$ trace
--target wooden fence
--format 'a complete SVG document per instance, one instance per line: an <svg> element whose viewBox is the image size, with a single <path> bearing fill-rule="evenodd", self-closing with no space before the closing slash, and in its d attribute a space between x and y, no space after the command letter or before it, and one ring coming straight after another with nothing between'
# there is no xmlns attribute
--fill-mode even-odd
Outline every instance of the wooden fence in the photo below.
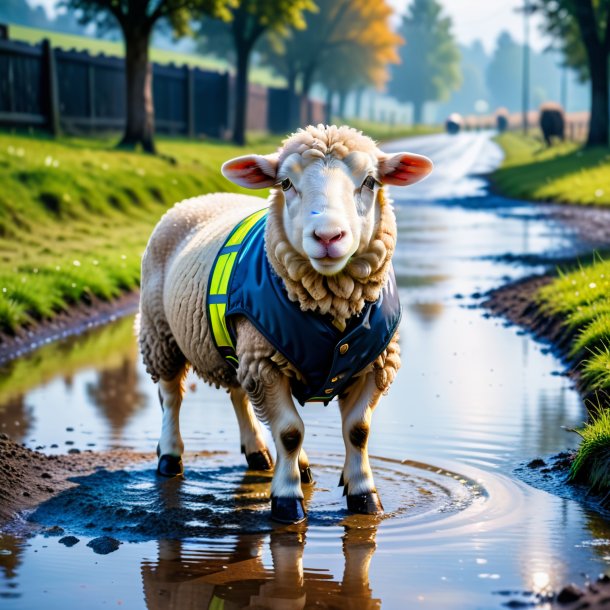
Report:
<svg viewBox="0 0 610 610"><path fill-rule="evenodd" d="M125 124L126 106L124 59L50 47L48 40L36 45L0 39L0 125L43 128L52 132L85 133L122 130ZM193 137L205 135L217 138L230 136L235 84L231 74L207 71L187 66L163 65L152 63L156 132ZM294 130L303 121L294 119L296 99L290 100L288 91L250 84L247 124L249 130L285 133ZM323 122L325 114L324 103L309 101L315 122Z"/></svg>
<svg viewBox="0 0 610 610"><path fill-rule="evenodd" d="M587 138L589 119L589 112L569 112L565 114L565 139L582 143ZM467 129L477 130L484 129L497 129L497 119L496 115L472 115L464 117L464 127ZM521 131L523 127L523 114L516 112L506 115L508 122L508 129L512 131ZM539 110L530 110L527 115L528 128L532 134L539 134Z"/></svg>

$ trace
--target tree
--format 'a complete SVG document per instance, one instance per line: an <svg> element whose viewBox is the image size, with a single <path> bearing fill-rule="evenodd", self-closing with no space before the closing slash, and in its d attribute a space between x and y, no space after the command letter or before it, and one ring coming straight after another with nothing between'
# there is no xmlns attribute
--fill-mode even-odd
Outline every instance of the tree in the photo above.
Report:
<svg viewBox="0 0 610 610"><path fill-rule="evenodd" d="M390 19L393 11L386 0L317 0L318 12L306 14L306 29L294 31L286 38L273 40L272 49L267 51L265 60L287 79L289 89L294 95L299 82L302 99L306 100L314 83L319 82L336 91L345 91L345 86L355 89L364 85L382 86L387 79L387 63L398 61L397 48L403 41L391 28ZM334 86L335 78L341 81L341 88ZM359 61L361 71L351 69ZM307 122L311 122L311 116L306 116Z"/></svg>
<svg viewBox="0 0 610 610"><path fill-rule="evenodd" d="M512 111L519 110L521 102L521 89L517 84L521 82L521 71L522 47L518 45L508 32L504 31L499 34L494 52L486 71L486 82L491 95L491 99L493 107L505 107Z"/></svg>
<svg viewBox="0 0 610 610"><path fill-rule="evenodd" d="M609 89L608 64L610 57L610 0L537 0L534 6L544 15L548 32L559 40L568 65L579 69L581 77L589 76L591 89L591 104L589 130L586 147L603 146L607 147L610 143Z"/></svg>
<svg viewBox="0 0 610 610"><path fill-rule="evenodd" d="M400 51L401 65L393 69L393 76L389 86L390 93L400 100L413 103L414 112L414 123L421 123L424 104L428 101L445 101L451 92L459 87L461 80L459 65L460 57L459 50L451 30L452 26L451 18L442 14L442 5L436 0L414 0L402 20L398 33L407 41Z"/></svg>
<svg viewBox="0 0 610 610"><path fill-rule="evenodd" d="M254 46L265 32L271 31L285 36L289 28L305 28L304 11L313 11L317 8L312 0L240 0L237 6L231 8L232 19L230 23L217 20L203 19L198 33L203 39L202 49L223 56L227 56L226 40L230 38L235 56L236 72L233 141L239 145L245 144L248 95L248 77L250 61Z"/></svg>
<svg viewBox="0 0 610 610"><path fill-rule="evenodd" d="M163 19L169 22L176 34L181 35L188 31L189 21L193 10L203 11L229 18L225 6L228 0L62 0L60 5L80 12L82 23L94 23L102 30L119 26L123 35L125 48L126 100L127 111L125 132L119 146L127 148L135 148L138 144L147 152L154 153L154 112L152 92L152 71L149 62L149 45L152 32L156 24Z"/></svg>

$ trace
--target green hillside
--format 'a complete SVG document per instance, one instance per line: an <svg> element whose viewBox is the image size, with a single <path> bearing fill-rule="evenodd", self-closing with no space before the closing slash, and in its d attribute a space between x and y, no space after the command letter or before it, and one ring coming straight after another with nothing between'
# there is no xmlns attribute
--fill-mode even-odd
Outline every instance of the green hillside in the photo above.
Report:
<svg viewBox="0 0 610 610"><path fill-rule="evenodd" d="M124 57L123 43L84 36L74 35L39 29L9 24L9 38L33 44L41 42L45 38L49 39L52 45L66 50L73 49L80 51L87 51L92 54L104 54L109 56ZM163 49L151 48L150 54L151 61L161 64L187 65L213 71L232 71L227 62L213 57L182 53ZM282 78L275 76L267 69L252 67L250 74L251 82L266 86L284 86L285 82Z"/></svg>

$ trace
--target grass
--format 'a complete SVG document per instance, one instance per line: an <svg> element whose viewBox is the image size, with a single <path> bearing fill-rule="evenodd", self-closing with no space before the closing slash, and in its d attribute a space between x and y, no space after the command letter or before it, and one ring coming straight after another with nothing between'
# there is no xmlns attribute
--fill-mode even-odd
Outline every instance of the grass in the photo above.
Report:
<svg viewBox="0 0 610 610"><path fill-rule="evenodd" d="M581 444L577 454L571 466L570 477L571 481L578 481L586 483L594 493L602 493L607 494L610 489L610 410L599 408L596 412L592 422L581 429L577 431L581 438Z"/></svg>
<svg viewBox="0 0 610 610"><path fill-rule="evenodd" d="M559 143L548 149L540 138L527 137L514 133L504 133L496 139L505 152L505 158L501 167L492 174L491 181L497 191L508 197L538 201L591 205L610 205L610 150L603 148L587 150L581 149L573 142Z"/></svg>
<svg viewBox="0 0 610 610"><path fill-rule="evenodd" d="M582 440L571 468L570 476L572 480L586 483L593 492L609 494L610 490L610 304L610 261L597 257L591 264L579 266L576 270L561 274L556 280L541 289L538 294L539 306L544 313L564 321L565 334L569 339L568 356L575 365L580 374L579 384L590 406L590 421L577 431Z"/></svg>
<svg viewBox="0 0 610 610"><path fill-rule="evenodd" d="M563 273L554 281L540 290L538 294L539 303L542 311L563 320L567 333L570 338L569 357L577 362L581 373L583 389L586 393L603 392L610 393L610 262L597 257L594 262L567 273Z"/></svg>
<svg viewBox="0 0 610 610"><path fill-rule="evenodd" d="M159 139L160 157L114 150L109 140L47 139L41 137L0 133L0 170L3 176L0 194L0 331L12 333L24 325L49 318L73 303L96 297L107 300L138 286L141 254L153 227L168 207L184 198L220 190L246 192L223 178L218 170L225 160L245 153L243 149L222 143ZM248 148L255 152L271 152L278 146L279 138L260 138Z"/></svg>
<svg viewBox="0 0 610 610"><path fill-rule="evenodd" d="M122 41L105 40L86 36L75 35L10 24L9 35L11 39L18 40L32 44L36 44L45 39L49 39L52 45L67 50L87 51L92 54L103 54L115 57L124 57L124 46ZM234 71L226 61L213 57L179 52L151 47L150 52L151 61L161 64L167 64L186 65L212 71ZM255 66L250 69L250 81L265 86L281 87L285 85L285 79L274 75L269 69Z"/></svg>

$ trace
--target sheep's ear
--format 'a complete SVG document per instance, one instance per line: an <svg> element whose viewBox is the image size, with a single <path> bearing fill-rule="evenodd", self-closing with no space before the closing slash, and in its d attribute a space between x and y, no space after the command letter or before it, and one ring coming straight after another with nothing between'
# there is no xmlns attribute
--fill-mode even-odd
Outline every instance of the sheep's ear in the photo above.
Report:
<svg viewBox="0 0 610 610"><path fill-rule="evenodd" d="M379 158L379 173L383 183L399 186L407 186L415 183L426 177L433 170L433 164L431 160L424 156L411 153L399 153L392 155L384 155Z"/></svg>
<svg viewBox="0 0 610 610"><path fill-rule="evenodd" d="M276 183L276 178L278 162L278 154L271 154L266 156L258 155L252 155L242 156L228 161L224 163L221 169L223 175L231 181L241 186L254 189L266 188L272 186Z"/></svg>

